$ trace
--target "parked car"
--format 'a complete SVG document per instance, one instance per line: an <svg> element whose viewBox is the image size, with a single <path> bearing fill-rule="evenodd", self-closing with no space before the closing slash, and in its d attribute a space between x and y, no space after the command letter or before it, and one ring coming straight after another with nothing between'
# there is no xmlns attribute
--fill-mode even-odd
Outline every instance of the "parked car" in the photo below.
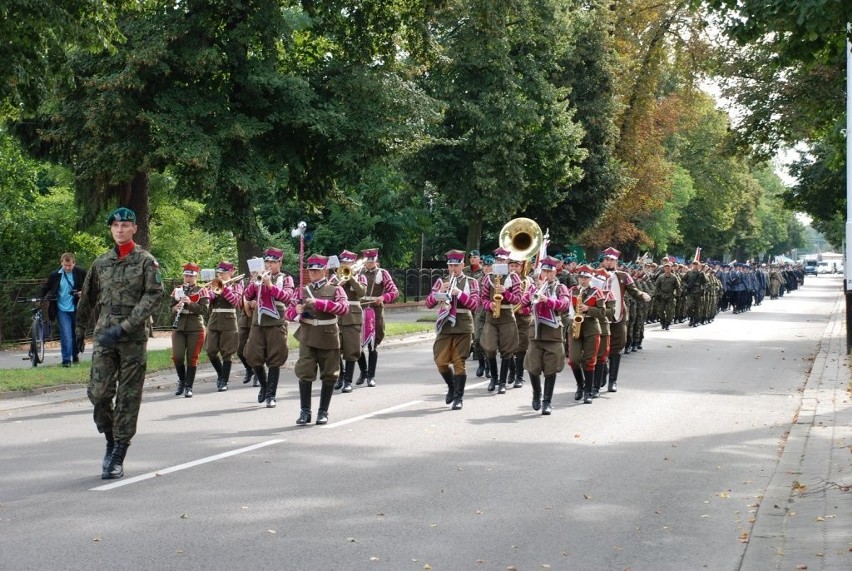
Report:
<svg viewBox="0 0 852 571"><path fill-rule="evenodd" d="M817 275L817 260L804 260L804 271L805 275Z"/></svg>

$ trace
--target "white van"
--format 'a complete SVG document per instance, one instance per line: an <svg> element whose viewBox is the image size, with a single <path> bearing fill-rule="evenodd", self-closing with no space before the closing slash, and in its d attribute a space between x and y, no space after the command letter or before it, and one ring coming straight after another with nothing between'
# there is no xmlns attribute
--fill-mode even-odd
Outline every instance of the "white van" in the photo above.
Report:
<svg viewBox="0 0 852 571"><path fill-rule="evenodd" d="M834 273L834 268L833 264L827 261L817 261L816 274L827 274Z"/></svg>

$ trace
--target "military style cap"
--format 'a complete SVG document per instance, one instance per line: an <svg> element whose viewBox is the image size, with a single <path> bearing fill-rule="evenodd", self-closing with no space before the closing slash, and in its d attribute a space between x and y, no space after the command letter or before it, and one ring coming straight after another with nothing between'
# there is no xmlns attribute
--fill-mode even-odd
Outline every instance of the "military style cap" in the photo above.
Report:
<svg viewBox="0 0 852 571"><path fill-rule="evenodd" d="M113 222L126 221L136 223L136 213L132 210L125 207L120 207L115 210L111 213L107 219L107 225L111 226Z"/></svg>
<svg viewBox="0 0 852 571"><path fill-rule="evenodd" d="M584 264L584 265L577 267L575 271L577 272L580 277L592 277L594 270L589 266Z"/></svg>
<svg viewBox="0 0 852 571"><path fill-rule="evenodd" d="M603 256L606 258L616 259L616 260L620 258L621 252L616 249L612 247L609 247L602 252Z"/></svg>
<svg viewBox="0 0 852 571"><path fill-rule="evenodd" d="M188 263L183 266L183 275L190 276L197 276L200 271L200 267L193 263Z"/></svg>
<svg viewBox="0 0 852 571"><path fill-rule="evenodd" d="M347 250L343 250L338 256L340 261L353 262L357 260L357 255L353 252Z"/></svg>
<svg viewBox="0 0 852 571"><path fill-rule="evenodd" d="M376 248L369 248L371 249L366 249L361 252L363 258L367 261L374 262L378 261L379 250Z"/></svg>
<svg viewBox="0 0 852 571"><path fill-rule="evenodd" d="M216 272L233 272L235 268L234 265L226 261L221 261L216 268Z"/></svg>
<svg viewBox="0 0 852 571"><path fill-rule="evenodd" d="M541 259L541 270L554 270L559 266L560 260L555 257L547 256Z"/></svg>
<svg viewBox="0 0 852 571"><path fill-rule="evenodd" d="M470 257L471 256L480 256L480 252L478 249L474 249L469 252Z"/></svg>
<svg viewBox="0 0 852 571"><path fill-rule="evenodd" d="M490 255L486 255L482 256L482 261L483 265L493 265L494 263L494 257Z"/></svg>
<svg viewBox="0 0 852 571"><path fill-rule="evenodd" d="M451 250L445 253L447 265L454 264L459 264L463 263L465 254L463 250Z"/></svg>
<svg viewBox="0 0 852 571"><path fill-rule="evenodd" d="M508 259L510 252L507 250L503 248L498 248L493 252L495 259Z"/></svg>
<svg viewBox="0 0 852 571"><path fill-rule="evenodd" d="M271 247L264 250L264 261L281 261L284 255L282 250L275 248Z"/></svg>
<svg viewBox="0 0 852 571"><path fill-rule="evenodd" d="M328 257L323 255L317 254L312 254L307 261L307 269L322 270L326 269L329 259Z"/></svg>

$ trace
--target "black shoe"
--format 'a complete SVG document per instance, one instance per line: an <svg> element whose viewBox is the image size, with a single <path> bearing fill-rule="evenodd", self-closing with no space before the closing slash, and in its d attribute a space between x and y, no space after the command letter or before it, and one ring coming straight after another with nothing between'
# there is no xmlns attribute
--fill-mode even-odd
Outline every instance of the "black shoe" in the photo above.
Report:
<svg viewBox="0 0 852 571"><path fill-rule="evenodd" d="M318 411L316 422L317 425L323 425L328 423L328 414L326 410L320 409Z"/></svg>
<svg viewBox="0 0 852 571"><path fill-rule="evenodd" d="M451 409L454 410L461 410L463 407L463 402L462 398L454 398L453 400Z"/></svg>
<svg viewBox="0 0 852 571"><path fill-rule="evenodd" d="M266 408L274 408L278 405L277 404L275 397L270 396L266 398Z"/></svg>
<svg viewBox="0 0 852 571"><path fill-rule="evenodd" d="M183 394L185 389L185 382L183 381L179 381L177 388L175 392L175 396L179 396Z"/></svg>
<svg viewBox="0 0 852 571"><path fill-rule="evenodd" d="M355 384L357 385L361 385L365 382L366 378L366 372L361 372L360 377L356 380Z"/></svg>
<svg viewBox="0 0 852 571"><path fill-rule="evenodd" d="M575 392L574 396L574 400L577 401L581 400L583 397L583 388L579 387Z"/></svg>
<svg viewBox="0 0 852 571"><path fill-rule="evenodd" d="M376 385L375 379L371 377L367 379L367 387L375 387Z"/></svg>
<svg viewBox="0 0 852 571"><path fill-rule="evenodd" d="M489 385L488 385L487 389L489 392L493 392L496 388L497 384L497 380L493 375L490 379Z"/></svg>
<svg viewBox="0 0 852 571"><path fill-rule="evenodd" d="M193 392L191 387L186 387L184 394L184 397L187 398L192 398L193 396Z"/></svg>
<svg viewBox="0 0 852 571"><path fill-rule="evenodd" d="M591 404L592 402L592 392L588 392L584 391L583 398L584 405L585 404Z"/></svg>
<svg viewBox="0 0 852 571"><path fill-rule="evenodd" d="M122 442L115 442L114 448L107 465L102 471L102 479L118 479L124 476L123 463L129 444Z"/></svg>
<svg viewBox="0 0 852 571"><path fill-rule="evenodd" d="M485 373L485 366L484 361L480 360L479 365L476 371L476 377L482 377Z"/></svg>
<svg viewBox="0 0 852 571"><path fill-rule="evenodd" d="M506 392L506 385L504 382L500 382L498 385L497 393L500 394L505 394Z"/></svg>
<svg viewBox="0 0 852 571"><path fill-rule="evenodd" d="M343 388L344 382L343 378L341 377L340 376L334 386L334 390L339 390Z"/></svg>
<svg viewBox="0 0 852 571"><path fill-rule="evenodd" d="M535 394L534 392L532 400L532 407L534 411L538 411L540 410L542 405L541 400L540 401L541 395L539 394Z"/></svg>
<svg viewBox="0 0 852 571"><path fill-rule="evenodd" d="M218 388L218 392L224 392L228 391L228 387L226 382L225 384L224 381Z"/></svg>
<svg viewBox="0 0 852 571"><path fill-rule="evenodd" d="M608 383L608 392L617 392L617 382L615 381Z"/></svg>
<svg viewBox="0 0 852 571"><path fill-rule="evenodd" d="M297 425L305 425L310 424L311 420L311 411L308 409L301 409L299 417L296 422Z"/></svg>
<svg viewBox="0 0 852 571"><path fill-rule="evenodd" d="M246 373L243 382L243 384L247 384L252 381L254 374L253 370L249 369L246 369ZM256 384L253 386L257 386Z"/></svg>
<svg viewBox="0 0 852 571"><path fill-rule="evenodd" d="M543 415L550 415L552 412L552 407L550 401L544 401L542 406L541 413Z"/></svg>
<svg viewBox="0 0 852 571"><path fill-rule="evenodd" d="M524 383L524 381L523 377L516 377L514 381L513 388L522 388Z"/></svg>
<svg viewBox="0 0 852 571"><path fill-rule="evenodd" d="M345 381L341 392L344 393L351 393L353 390L352 383L347 381L346 383Z"/></svg>

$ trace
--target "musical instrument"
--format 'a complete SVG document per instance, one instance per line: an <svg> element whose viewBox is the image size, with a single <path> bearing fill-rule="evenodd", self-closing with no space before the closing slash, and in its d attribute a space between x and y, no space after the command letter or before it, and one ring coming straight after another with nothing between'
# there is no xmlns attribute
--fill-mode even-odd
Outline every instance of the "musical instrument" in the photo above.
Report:
<svg viewBox="0 0 852 571"><path fill-rule="evenodd" d="M571 324L571 334L574 339L579 339L581 336L581 331L583 322L585 318L583 314L575 314Z"/></svg>
<svg viewBox="0 0 852 571"><path fill-rule="evenodd" d="M492 297L492 315L495 319L499 319L501 314L501 307L502 301L504 297L501 293L494 293ZM499 287L501 284L501 275L495 275L494 280L494 287Z"/></svg>
<svg viewBox="0 0 852 571"><path fill-rule="evenodd" d="M541 286L537 289L531 297L531 304L535 305L547 297L546 294L546 290L550 282L544 281Z"/></svg>
<svg viewBox="0 0 852 571"><path fill-rule="evenodd" d="M184 298L188 296L193 286L189 284L185 284L180 288L176 288L174 294L175 299L180 301L179 302L176 307L176 315L172 325L172 329L177 329L180 317L185 304Z"/></svg>
<svg viewBox="0 0 852 571"><path fill-rule="evenodd" d="M361 259L349 266L345 266L341 265L338 269L337 272L338 283L342 283L352 278L361 272L364 266L364 260Z"/></svg>
<svg viewBox="0 0 852 571"><path fill-rule="evenodd" d="M499 235L499 242L501 247L509 251L516 258L526 259L539 252L544 236L542 230L536 222L528 218L515 218L506 223L502 228ZM495 293L492 298L493 304L492 314L495 319L500 318L500 306L503 299L503 294ZM500 276L495 276L495 286L501 286Z"/></svg>
<svg viewBox="0 0 852 571"><path fill-rule="evenodd" d="M212 279L208 284L204 284L202 287L209 288L213 293L220 296L224 288L232 283L242 280L246 274L241 274L226 281L222 281L219 277Z"/></svg>
<svg viewBox="0 0 852 571"><path fill-rule="evenodd" d="M255 281L256 286L261 286L263 283L264 278L270 275L270 271L266 270L256 275L254 282Z"/></svg>
<svg viewBox="0 0 852 571"><path fill-rule="evenodd" d="M446 293L446 297L444 301L445 305L452 305L452 290L456 288L457 282L457 278L455 275L451 275Z"/></svg>

